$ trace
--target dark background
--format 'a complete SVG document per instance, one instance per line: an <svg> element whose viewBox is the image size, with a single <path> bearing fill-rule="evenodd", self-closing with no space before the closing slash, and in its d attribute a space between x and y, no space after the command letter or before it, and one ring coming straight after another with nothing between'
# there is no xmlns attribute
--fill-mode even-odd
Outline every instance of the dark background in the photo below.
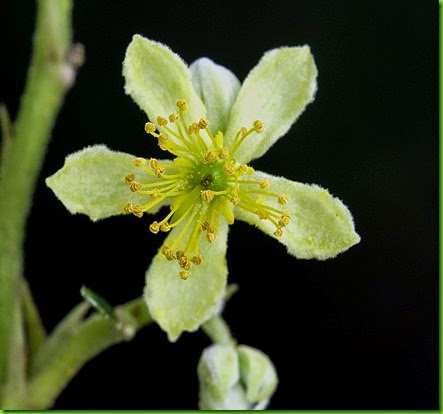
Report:
<svg viewBox="0 0 443 414"><path fill-rule="evenodd" d="M281 381L269 409L436 409L438 405L438 64L437 59L438 7L436 1L296 1L144 1L76 0L74 14L75 40L85 44L87 59L58 119L37 189L26 241L26 273L49 330L80 300L79 289L84 283L102 294L113 304L123 303L141 294L144 284L144 273L162 240L147 231L148 218L142 222L133 217L117 217L93 224L86 216L71 216L44 185L44 178L62 166L65 155L97 142L143 157L158 151L142 130L146 117L123 91L121 64L126 48L135 32L167 44L188 63L204 55L229 68L242 80L266 50L279 46L310 44L319 72L317 97L288 134L252 166L302 182L320 184L342 199L352 212L362 242L335 259L324 262L298 260L287 255L283 246L240 221L231 227L228 252L229 280L240 284L240 290L228 304L224 315L238 341L265 351L276 365ZM203 333L185 334L173 345L156 325L144 329L133 342L112 347L84 367L59 398L54 409L197 409L198 391L196 367L201 351L210 343ZM31 1L0 1L1 76L0 98L15 116L30 54L35 7Z"/></svg>

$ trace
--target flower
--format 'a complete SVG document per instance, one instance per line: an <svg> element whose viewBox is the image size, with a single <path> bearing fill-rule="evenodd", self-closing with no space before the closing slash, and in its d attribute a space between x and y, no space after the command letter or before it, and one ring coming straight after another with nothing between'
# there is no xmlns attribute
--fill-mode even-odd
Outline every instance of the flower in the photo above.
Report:
<svg viewBox="0 0 443 414"><path fill-rule="evenodd" d="M199 409L204 410L262 410L266 408L277 387L278 379L275 367L269 357L260 350L244 345L214 344L204 350L201 356L198 366L198 373L200 389L199 396Z"/></svg>
<svg viewBox="0 0 443 414"><path fill-rule="evenodd" d="M254 170L248 163L266 152L275 141L286 133L315 95L317 70L309 47L285 47L268 51L250 73L242 85L232 72L204 57L188 66L166 46L135 34L126 52L123 69L126 91L149 117L144 131L156 139L161 149L172 154L173 159L137 158L99 146L90 147L67 157L64 167L47 179L47 183L70 211L88 214L94 220L123 213L141 217L146 213L156 213L162 206L169 205L170 209L166 216L151 223L149 229L154 233L164 232L168 235L147 272L145 297L152 316L168 334L170 340L175 340L182 332L195 330L215 312L222 299L227 279L226 255L228 226L238 219L250 223L284 244L289 253L299 258L328 259L359 242L350 211L342 202L317 185L306 185Z"/></svg>

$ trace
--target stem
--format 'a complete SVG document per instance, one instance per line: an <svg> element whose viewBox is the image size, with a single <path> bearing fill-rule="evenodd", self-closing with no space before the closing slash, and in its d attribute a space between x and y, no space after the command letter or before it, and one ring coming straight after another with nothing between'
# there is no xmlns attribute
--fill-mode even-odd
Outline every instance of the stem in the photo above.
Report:
<svg viewBox="0 0 443 414"><path fill-rule="evenodd" d="M208 321L202 325L203 331L207 334L214 344L225 344L232 345L234 340L231 335L230 330L227 324L220 315L218 315L213 317Z"/></svg>
<svg viewBox="0 0 443 414"><path fill-rule="evenodd" d="M100 314L95 313L76 328L74 333L58 344L55 350L52 344L50 359L41 371L31 378L28 387L28 400L22 409L40 410L49 408L59 394L85 363L107 348L120 342L131 340L139 329L153 322L152 318L142 297L116 308L116 313L119 320L118 323ZM48 344L52 342L49 339Z"/></svg>
<svg viewBox="0 0 443 414"><path fill-rule="evenodd" d="M22 276L23 258L23 249L26 221L30 208L37 178L42 164L50 134L65 94L72 84L74 70L66 59L71 46L71 18L72 4L71 0L38 0L37 20L32 59L20 108L10 142L3 147L0 169L0 326L0 384L4 383L8 366L8 357L12 339L14 309L20 295L20 284Z"/></svg>

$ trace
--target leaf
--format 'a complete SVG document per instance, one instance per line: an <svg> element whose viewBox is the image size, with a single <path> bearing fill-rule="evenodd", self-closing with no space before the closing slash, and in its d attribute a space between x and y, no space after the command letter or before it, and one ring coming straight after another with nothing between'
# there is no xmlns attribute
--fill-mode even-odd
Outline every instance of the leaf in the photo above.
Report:
<svg viewBox="0 0 443 414"><path fill-rule="evenodd" d="M291 218L289 224L283 228L283 235L279 237L274 236L275 227L267 220L260 220L258 216L239 208L234 209L235 217L257 227L286 246L290 254L302 259L309 259L313 258L322 260L334 257L338 254L348 249L360 241L359 235L355 232L353 219L349 210L339 199L332 196L328 191L317 185L310 185L294 182L281 177L277 177L261 172L248 176L248 179L262 181L267 179L270 183L269 190L275 193L289 195L289 201L287 205L281 206L276 203L276 208L289 211Z"/></svg>
<svg viewBox="0 0 443 414"><path fill-rule="evenodd" d="M88 215L94 221L117 215L124 214L124 205L128 202L144 204L150 201L149 196L130 191L129 187L125 182L124 176L132 172L138 181L144 183L155 182L155 177L134 166L134 156L125 153L113 151L102 145L95 145L67 156L63 167L50 177L46 178L46 183L54 192L59 199L72 214L80 213ZM168 200L164 200L148 211L154 213L167 204ZM162 160L161 163L171 163L167 160Z"/></svg>
<svg viewBox="0 0 443 414"><path fill-rule="evenodd" d="M183 281L178 274L181 269L176 261L168 261L162 254L158 252L147 272L146 279L145 297L151 315L160 326L167 334L171 342L176 341L183 331L196 331L200 325L211 317L221 302L225 292L228 271L225 258L227 245L228 226L224 220L220 220L216 240L210 244L203 239L200 244L200 253L203 259L202 264L193 266L191 270L192 277ZM164 243L171 246L171 241L175 239L181 229L181 225L172 230Z"/></svg>

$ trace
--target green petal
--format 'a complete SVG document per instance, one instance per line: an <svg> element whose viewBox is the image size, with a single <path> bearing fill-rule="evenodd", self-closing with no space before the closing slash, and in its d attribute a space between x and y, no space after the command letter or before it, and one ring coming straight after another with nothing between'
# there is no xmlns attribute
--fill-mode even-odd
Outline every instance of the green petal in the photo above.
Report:
<svg viewBox="0 0 443 414"><path fill-rule="evenodd" d="M237 347L239 359L242 382L246 388L246 396L249 401L255 403L269 399L275 391L278 383L278 377L274 366L269 357L260 350L245 345L241 345Z"/></svg>
<svg viewBox="0 0 443 414"><path fill-rule="evenodd" d="M207 110L207 117L210 122L210 128L213 134L217 133L218 131L225 132L227 127L229 115L240 88L241 84L235 75L229 70L223 66L215 64L213 61L207 58L201 58L191 64L189 68L192 76L192 82L196 91L205 105Z"/></svg>
<svg viewBox="0 0 443 414"><path fill-rule="evenodd" d="M200 325L210 318L221 302L225 291L228 271L225 257L227 245L228 226L224 220L220 220L216 240L209 244L202 238L200 242L200 253L203 260L201 264L192 266L190 279L182 280L179 275L180 268L177 261L169 261L158 251L147 272L146 278L145 298L152 316L160 326L168 335L170 341L176 341L183 331L196 331ZM177 237L182 225L173 229L166 239L165 244L170 246Z"/></svg>
<svg viewBox="0 0 443 414"><path fill-rule="evenodd" d="M189 121L196 121L205 116L206 110L199 97L194 90L191 80L191 75L186 65L180 57L163 44L150 40L139 35L134 35L132 40L127 49L123 66L123 74L126 80L125 90L148 116L151 122L155 123L158 116L166 117L178 111L176 104L179 99L186 99L189 105L187 116Z"/></svg>
<svg viewBox="0 0 443 414"><path fill-rule="evenodd" d="M46 179L46 183L69 211L73 214L79 213L86 214L94 221L117 215L124 214L124 205L128 202L143 204L150 200L148 196L131 192L123 177L130 173L135 174L136 180L146 183L153 182L156 178L135 167L134 162L135 157L125 153L112 151L102 144L83 149L66 157L64 166L53 175ZM165 200L149 211L149 213L155 213L162 206L168 204ZM163 160L160 163L166 163L171 161Z"/></svg>
<svg viewBox="0 0 443 414"><path fill-rule="evenodd" d="M270 184L269 191L276 193L289 195L290 201L282 207L277 203L272 206L290 212L291 218L288 226L283 228L283 235L279 237L274 236L275 227L267 220L260 220L256 214L249 213L239 207L234 209L235 217L256 226L282 243L287 247L289 253L301 259L309 259L313 258L322 260L334 257L338 254L348 249L360 241L360 237L355 231L352 217L347 207L337 198L330 195L328 191L316 185L310 185L293 182L284 178L272 176L261 172L257 172L247 178L254 180L268 180ZM263 203L268 204L267 199L263 199Z"/></svg>
<svg viewBox="0 0 443 414"><path fill-rule="evenodd" d="M264 131L259 135L254 134L246 139L234 155L240 162L245 163L264 154L275 141L286 133L308 104L313 101L317 86L316 81L317 71L313 57L308 46L301 47L284 47L267 52L249 74L243 84L231 113L226 139L232 142L238 130L242 127L250 128L255 120L260 120L264 122Z"/></svg>

